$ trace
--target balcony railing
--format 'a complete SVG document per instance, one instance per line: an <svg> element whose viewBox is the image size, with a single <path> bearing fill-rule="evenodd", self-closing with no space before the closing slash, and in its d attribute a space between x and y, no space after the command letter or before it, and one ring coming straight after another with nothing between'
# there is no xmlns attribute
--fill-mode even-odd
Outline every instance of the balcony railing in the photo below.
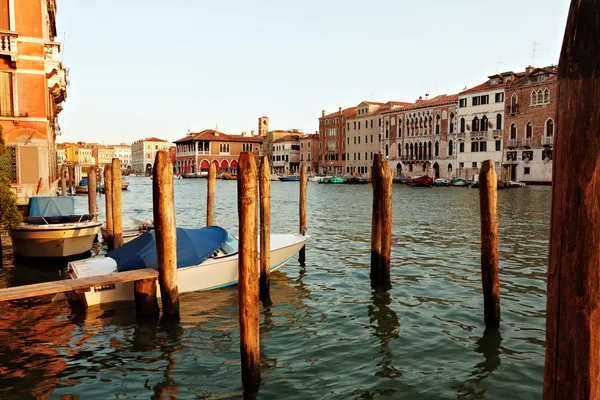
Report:
<svg viewBox="0 0 600 400"><path fill-rule="evenodd" d="M522 143L523 145L523 147L531 147L532 143L532 138L524 138Z"/></svg>
<svg viewBox="0 0 600 400"><path fill-rule="evenodd" d="M513 148L517 146L517 139L508 139L507 144L507 145L509 148Z"/></svg>
<svg viewBox="0 0 600 400"><path fill-rule="evenodd" d="M0 30L0 54L7 54L11 56L11 61L16 61L17 55L17 41L18 35L16 32Z"/></svg>
<svg viewBox="0 0 600 400"><path fill-rule="evenodd" d="M484 131L474 131L470 133L470 139L473 140L479 140L485 138L486 134L486 132Z"/></svg>
<svg viewBox="0 0 600 400"><path fill-rule="evenodd" d="M553 136L542 136L541 138L541 142L542 146L552 146L553 144Z"/></svg>
<svg viewBox="0 0 600 400"><path fill-rule="evenodd" d="M500 129L496 129L492 131L492 134L494 138L501 137L502 135L502 130Z"/></svg>
<svg viewBox="0 0 600 400"><path fill-rule="evenodd" d="M46 60L53 61L59 61L60 45L60 43L56 42L49 42L44 45L44 55Z"/></svg>
<svg viewBox="0 0 600 400"><path fill-rule="evenodd" d="M459 140L464 140L465 138L465 134L464 132L460 132L456 134L456 138Z"/></svg>

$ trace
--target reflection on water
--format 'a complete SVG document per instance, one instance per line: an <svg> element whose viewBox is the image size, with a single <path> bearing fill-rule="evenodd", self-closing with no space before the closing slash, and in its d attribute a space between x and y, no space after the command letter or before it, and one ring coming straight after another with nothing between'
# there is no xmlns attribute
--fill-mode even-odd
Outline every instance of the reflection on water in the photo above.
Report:
<svg viewBox="0 0 600 400"><path fill-rule="evenodd" d="M477 192L459 187L424 190L395 185L393 195L394 213L391 290L373 291L369 284L371 186L321 185L308 183L308 230L312 237L307 248L305 265L294 260L272 276L272 304L260 304L262 385L256 398L380 398L537 398L541 396L544 351L545 281L550 201L550 188L538 187L499 191L501 308L502 319L500 332L484 331L479 263L479 229ZM52 302L47 298L0 304L0 399L78 397L85 398L242 398L244 394L240 377L237 288L182 294L180 323L137 321L133 303L90 308L83 313L74 313L66 302ZM205 180L178 180L174 182L178 226L196 227L205 221ZM297 231L297 184L272 182L273 233ZM0 287L60 279L62 266L36 262L14 266L6 259L0 271ZM146 178L131 178L130 191L123 193L125 215L146 219L152 215L151 180ZM215 220L233 233L237 230L235 182L218 181ZM86 211L86 197L76 198L76 209ZM103 198L98 199L103 220ZM98 245L93 253L105 251Z"/></svg>

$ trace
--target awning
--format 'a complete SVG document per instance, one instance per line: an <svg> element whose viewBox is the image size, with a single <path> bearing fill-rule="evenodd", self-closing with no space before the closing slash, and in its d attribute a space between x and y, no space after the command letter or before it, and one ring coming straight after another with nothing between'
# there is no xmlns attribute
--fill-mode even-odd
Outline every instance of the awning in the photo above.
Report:
<svg viewBox="0 0 600 400"><path fill-rule="evenodd" d="M233 160L230 165L230 168L233 169L237 169L238 167L238 162L235 160Z"/></svg>
<svg viewBox="0 0 600 400"><path fill-rule="evenodd" d="M209 163L208 161L204 160L201 163L201 169L209 169L210 164Z"/></svg>
<svg viewBox="0 0 600 400"><path fill-rule="evenodd" d="M216 171L219 171L219 165L218 161L214 160L213 159L212 164L214 164L216 168Z"/></svg>
<svg viewBox="0 0 600 400"><path fill-rule="evenodd" d="M229 164L227 160L222 160L221 164L221 168L224 169L225 169L229 168Z"/></svg>

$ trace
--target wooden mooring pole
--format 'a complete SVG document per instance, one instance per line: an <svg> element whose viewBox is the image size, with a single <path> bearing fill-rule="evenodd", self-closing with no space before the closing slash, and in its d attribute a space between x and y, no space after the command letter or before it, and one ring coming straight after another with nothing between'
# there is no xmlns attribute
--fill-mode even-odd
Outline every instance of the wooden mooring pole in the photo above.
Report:
<svg viewBox="0 0 600 400"><path fill-rule="evenodd" d="M211 162L209 169L207 183L207 226L211 226L214 225L214 206L215 196L216 174L216 168L215 164Z"/></svg>
<svg viewBox="0 0 600 400"><path fill-rule="evenodd" d="M479 175L480 216L481 234L481 271L484 302L484 318L486 329L498 329L500 321L500 297L498 263L498 225L497 202L497 176L495 171L493 161L487 160L482 163Z"/></svg>
<svg viewBox="0 0 600 400"><path fill-rule="evenodd" d="M176 227L174 200L173 169L168 150L157 151L153 171L153 212L155 229L159 278L163 316L179 319L179 302L177 278Z"/></svg>
<svg viewBox="0 0 600 400"><path fill-rule="evenodd" d="M371 171L373 191L372 227L371 246L371 285L375 288L389 288L391 284L390 274L391 258L392 232L392 173L388 162L383 160L382 154L378 153L374 155L373 167Z"/></svg>
<svg viewBox="0 0 600 400"><path fill-rule="evenodd" d="M270 181L271 177L268 156L262 156L260 164L259 182L260 188L260 283L259 298L264 301L270 300L270 226L271 218L270 213L271 209L270 204Z"/></svg>
<svg viewBox="0 0 600 400"><path fill-rule="evenodd" d="M553 149L552 207L547 285L546 344L544 387L543 399L600 399L600 110L597 105L600 94L600 0L573 0L570 7L558 69L557 121Z"/></svg>
<svg viewBox="0 0 600 400"><path fill-rule="evenodd" d="M120 161L118 158L113 158L111 166L112 168L112 203L113 225L113 247L116 248L121 247L123 238L122 233L122 175Z"/></svg>
<svg viewBox="0 0 600 400"><path fill-rule="evenodd" d="M96 166L90 166L87 173L88 181L88 213L93 215L94 221L97 221L97 214L98 212L96 198Z"/></svg>
<svg viewBox="0 0 600 400"><path fill-rule="evenodd" d="M239 276L238 291L242 380L245 389L254 389L259 387L261 378L260 361L258 287L257 262L257 237L256 214L257 188L256 163L253 153L243 151L240 156L237 184L238 190L239 245Z"/></svg>
<svg viewBox="0 0 600 400"><path fill-rule="evenodd" d="M307 166L304 162L300 168L300 172L299 205L299 232L302 236L305 234L307 229L306 212L307 190L308 175L307 170ZM305 245L299 250L299 263L305 263Z"/></svg>
<svg viewBox="0 0 600 400"><path fill-rule="evenodd" d="M62 196L66 196L67 194L67 181L68 169L67 167L63 165L61 168L61 194Z"/></svg>
<svg viewBox="0 0 600 400"><path fill-rule="evenodd" d="M106 210L105 214L106 224L106 236L104 239L107 243L109 249L113 247L113 215L112 192L112 168L111 164L104 164L104 184L105 202Z"/></svg>

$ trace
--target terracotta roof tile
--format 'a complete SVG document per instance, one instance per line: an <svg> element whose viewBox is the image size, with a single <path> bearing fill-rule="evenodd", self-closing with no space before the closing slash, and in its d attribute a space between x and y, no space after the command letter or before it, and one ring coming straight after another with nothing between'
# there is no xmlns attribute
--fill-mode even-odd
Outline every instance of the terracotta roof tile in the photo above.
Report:
<svg viewBox="0 0 600 400"><path fill-rule="evenodd" d="M217 141L226 142L254 142L259 143L263 141L263 137L257 137L226 134L221 132L218 132L212 129L208 129L203 131L195 133L191 133L183 138L175 141L174 143L178 143L193 140Z"/></svg>
<svg viewBox="0 0 600 400"><path fill-rule="evenodd" d="M356 107L351 107L342 110L342 115L346 117L346 118L350 118L355 115L356 115ZM335 112L327 115L324 116L326 117L322 117L319 119L326 118L338 117L340 114L339 110Z"/></svg>

